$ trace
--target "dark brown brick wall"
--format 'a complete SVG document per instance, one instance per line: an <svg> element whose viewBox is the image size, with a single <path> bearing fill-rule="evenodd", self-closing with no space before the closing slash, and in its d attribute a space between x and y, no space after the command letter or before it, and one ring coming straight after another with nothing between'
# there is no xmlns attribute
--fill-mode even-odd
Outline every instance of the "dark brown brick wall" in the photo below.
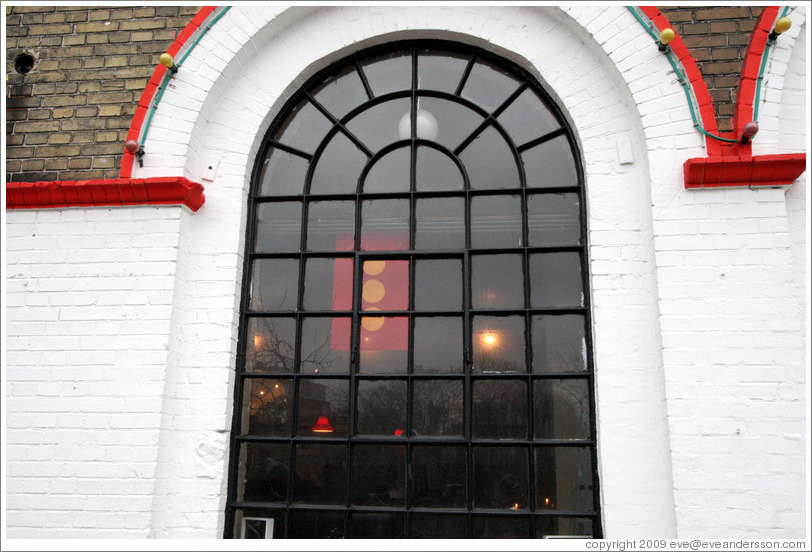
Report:
<svg viewBox="0 0 812 552"><path fill-rule="evenodd" d="M735 108L736 95L743 62L752 32L763 9L761 6L702 6L680 7L671 6L658 8L666 16L691 52L708 86L713 101L719 131L730 131Z"/></svg>
<svg viewBox="0 0 812 552"><path fill-rule="evenodd" d="M199 10L196 6L155 6L150 7L6 6L7 143L5 172L7 181L74 180L118 177L123 144L142 91L153 72L160 56ZM24 75L15 71L14 60L22 53L32 54L35 61L32 70Z"/></svg>

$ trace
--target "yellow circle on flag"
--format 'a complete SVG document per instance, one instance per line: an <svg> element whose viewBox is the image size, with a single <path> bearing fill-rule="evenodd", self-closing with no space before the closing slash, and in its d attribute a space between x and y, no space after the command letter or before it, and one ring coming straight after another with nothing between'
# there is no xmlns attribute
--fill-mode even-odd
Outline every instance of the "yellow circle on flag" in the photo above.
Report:
<svg viewBox="0 0 812 552"><path fill-rule="evenodd" d="M385 317L362 317L362 327L368 331L373 332L379 330L383 326L385 321ZM377 311L381 309L374 307L370 307L365 310L368 311Z"/></svg>
<svg viewBox="0 0 812 552"><path fill-rule="evenodd" d="M366 261L363 266L363 271L367 274L371 275L375 275L380 274L384 270L386 265L386 261Z"/></svg>
<svg viewBox="0 0 812 552"><path fill-rule="evenodd" d="M371 279L364 283L362 292L362 296L365 301L369 303L376 303L382 300L385 294L385 287L379 280Z"/></svg>

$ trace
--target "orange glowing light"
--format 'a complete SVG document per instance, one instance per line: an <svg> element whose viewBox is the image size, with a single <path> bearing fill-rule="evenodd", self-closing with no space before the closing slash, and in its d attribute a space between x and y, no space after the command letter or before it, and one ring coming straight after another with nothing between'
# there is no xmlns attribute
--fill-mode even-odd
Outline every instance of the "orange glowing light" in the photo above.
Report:
<svg viewBox="0 0 812 552"><path fill-rule="evenodd" d="M264 339L262 335L258 333L257 332L254 336L254 348L257 349L261 348L264 342Z"/></svg>
<svg viewBox="0 0 812 552"><path fill-rule="evenodd" d="M486 331L481 335L481 340L484 345L492 347L498 343L498 337L496 333L490 331Z"/></svg>

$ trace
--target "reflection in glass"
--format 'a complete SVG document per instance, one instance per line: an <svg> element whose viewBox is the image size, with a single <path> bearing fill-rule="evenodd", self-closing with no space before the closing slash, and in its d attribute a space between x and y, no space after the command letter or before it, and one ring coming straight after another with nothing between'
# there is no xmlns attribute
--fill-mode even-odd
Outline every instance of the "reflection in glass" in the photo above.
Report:
<svg viewBox="0 0 812 552"><path fill-rule="evenodd" d="M462 91L462 96L473 101L491 113L503 103L519 87L519 82L507 71L488 62L478 60L473 67Z"/></svg>
<svg viewBox="0 0 812 552"><path fill-rule="evenodd" d="M533 391L534 395L535 439L589 439L590 411L588 393L588 381L584 379L543 379L534 381Z"/></svg>
<svg viewBox="0 0 812 552"><path fill-rule="evenodd" d="M288 373L293 372L295 356L295 350L296 326L294 318L250 318L248 324L248 330L246 338L246 357L245 370L249 372L281 372Z"/></svg>
<svg viewBox="0 0 812 552"><path fill-rule="evenodd" d="M484 130L459 155L469 177L471 189L507 189L520 187L520 180L519 171L511 149L503 136L490 125Z"/></svg>
<svg viewBox="0 0 812 552"><path fill-rule="evenodd" d="M587 447L551 447L539 447L535 449L536 494L537 508L542 509L571 510L592 510L594 506L592 476L593 478L591 455Z"/></svg>
<svg viewBox="0 0 812 552"><path fill-rule="evenodd" d="M508 373L525 372L525 347L524 320L522 316L475 316L473 320L472 336L473 340L473 372L478 373Z"/></svg>
<svg viewBox="0 0 812 552"><path fill-rule="evenodd" d="M301 194L309 163L305 158L287 152L276 148L270 148L260 170L259 181L260 185L259 192L260 196Z"/></svg>
<svg viewBox="0 0 812 552"><path fill-rule="evenodd" d="M346 251L353 249L355 201L314 201L309 204L308 211L307 249L311 251L334 251L338 250Z"/></svg>
<svg viewBox="0 0 812 552"><path fill-rule="evenodd" d="M536 518L536 534L537 538L541 538L549 536L593 536L593 524L590 518L573 517L545 516L540 516Z"/></svg>
<svg viewBox="0 0 812 552"><path fill-rule="evenodd" d="M345 534L345 521L346 513L342 512L328 511L312 511L292 510L290 513L290 532L289 537L294 539L333 538L344 538Z"/></svg>
<svg viewBox="0 0 812 552"><path fill-rule="evenodd" d="M464 364L462 333L462 319L453 317L416 317L414 324L414 335L413 360L415 373L462 373Z"/></svg>
<svg viewBox="0 0 812 552"><path fill-rule="evenodd" d="M462 260L450 259L440 260L417 260L415 271L415 310L432 310L436 311L449 310L459 311L462 307Z"/></svg>
<svg viewBox="0 0 812 552"><path fill-rule="evenodd" d="M293 502L297 503L342 505L346 503L347 461L347 445L343 444L309 443L295 443L296 456L295 461L295 474L293 488Z"/></svg>
<svg viewBox="0 0 812 552"><path fill-rule="evenodd" d="M263 203L258 205L256 216L256 234L254 252L284 252L289 251L294 252L300 249L301 231L301 202L279 202L277 203Z"/></svg>
<svg viewBox="0 0 812 552"><path fill-rule="evenodd" d="M402 538L404 529L404 518L403 514L395 513L373 512L363 513L351 512L351 521L350 538L359 538L370 539L374 538L391 539Z"/></svg>
<svg viewBox="0 0 812 552"><path fill-rule="evenodd" d="M323 194L356 193L359 179L362 171L367 162L367 156L342 133L338 131L332 138L316 162L316 167L313 173L310 190L311 194Z"/></svg>
<svg viewBox="0 0 812 552"><path fill-rule="evenodd" d="M315 257L306 259L304 288L303 309L316 311L323 310L348 310L352 308L352 282L353 260L349 258L325 258Z"/></svg>
<svg viewBox="0 0 812 552"><path fill-rule="evenodd" d="M472 299L473 307L477 309L512 308L522 308L524 304L522 256L517 255L477 255L472 258Z"/></svg>
<svg viewBox="0 0 812 552"><path fill-rule="evenodd" d="M527 386L525 381L497 379L499 380L477 380L473 382L473 432L475 438L498 439L527 438Z"/></svg>
<svg viewBox="0 0 812 552"><path fill-rule="evenodd" d="M459 380L426 380L420 379L413 382L413 411L412 428L414 436L461 436L463 432L463 382Z"/></svg>
<svg viewBox="0 0 812 552"><path fill-rule="evenodd" d="M331 122L307 99L303 99L293 110L286 120L274 134L274 140L291 147L309 154L314 153L317 147L332 126Z"/></svg>
<svg viewBox="0 0 812 552"><path fill-rule="evenodd" d="M520 197L516 195L501 195L473 197L471 201L471 248L506 248L522 246L522 226L521 203Z"/></svg>
<svg viewBox="0 0 812 552"><path fill-rule="evenodd" d="M372 106L357 115L347 123L348 130L364 144L368 149L374 153L386 146L401 139L398 132L401 119L411 111L411 98L406 97L387 101ZM408 171L405 176L408 178Z"/></svg>
<svg viewBox="0 0 812 552"><path fill-rule="evenodd" d="M290 395L293 387L292 380L283 379L247 378L244 382L242 407L245 415L242 420L248 419L248 428L243 427L243 434L287 437L291 434L292 402Z"/></svg>
<svg viewBox="0 0 812 552"><path fill-rule="evenodd" d="M314 374L335 374L348 373L350 358L350 341L351 321L349 317L332 318L326 317L308 317L303 320L302 327L300 372Z"/></svg>
<svg viewBox="0 0 812 552"><path fill-rule="evenodd" d="M466 517L463 515L446 515L413 513L411 517L411 538L454 539L461 539L466 538Z"/></svg>
<svg viewBox="0 0 812 552"><path fill-rule="evenodd" d="M251 282L250 309L254 311L293 310L297 307L297 299L299 263L298 259L262 259L253 261L253 266Z"/></svg>
<svg viewBox="0 0 812 552"><path fill-rule="evenodd" d="M305 437L342 437L347 435L347 431L349 407L349 381L345 379L318 379L304 378L299 380L298 396L297 435ZM314 431L314 427L319 428L319 419L326 416L328 424L324 424L328 430L331 426L333 431Z"/></svg>
<svg viewBox="0 0 812 552"><path fill-rule="evenodd" d="M566 136L562 135L523 152L522 157L525 168L527 188L539 187L578 186L578 178L574 158Z"/></svg>
<svg viewBox="0 0 812 552"><path fill-rule="evenodd" d="M388 199L386 200L367 200L362 203L361 249L369 251L409 249L409 230L410 226L409 199Z"/></svg>
<svg viewBox="0 0 812 552"><path fill-rule="evenodd" d="M361 506L403 506L405 502L406 456L406 447L402 445L376 445L356 445L353 449L352 505Z"/></svg>
<svg viewBox="0 0 812 552"><path fill-rule="evenodd" d="M384 311L409 309L409 260L386 260L380 259L364 261L362 267L362 303L361 307L363 311L378 310ZM369 322L365 329L371 330Z"/></svg>
<svg viewBox="0 0 812 552"><path fill-rule="evenodd" d="M416 191L462 190L464 187L464 179L459 167L445 154L435 149L419 145L416 156Z"/></svg>
<svg viewBox="0 0 812 552"><path fill-rule="evenodd" d="M534 90L527 88L499 115L498 120L511 137L514 143L518 146L545 135L561 126L553 114Z"/></svg>
<svg viewBox="0 0 812 552"><path fill-rule="evenodd" d="M466 505L467 456L465 447L443 446L414 446L411 470L412 474L413 498L413 506L418 507L461 508Z"/></svg>
<svg viewBox="0 0 812 552"><path fill-rule="evenodd" d="M317 101L339 120L354 108L367 101L368 98L360 78L354 66L350 65L335 73L313 88L311 92Z"/></svg>
<svg viewBox="0 0 812 552"><path fill-rule="evenodd" d="M566 194L533 194L528 197L528 214L529 242L530 246L564 246L580 244L580 209L578 193L568 193Z"/></svg>
<svg viewBox="0 0 812 552"><path fill-rule="evenodd" d="M433 115L437 122L438 134L435 141L451 151L455 151L458 146L474 132L484 119L481 115L467 107L458 103L440 98L426 97L419 98L420 109L426 110ZM431 176L429 171L426 175ZM430 181L424 184L429 185Z"/></svg>
<svg viewBox="0 0 812 552"><path fill-rule="evenodd" d="M407 353L409 324L407 317L362 316L361 321L359 344L360 356L358 369L360 373L406 373L408 357Z"/></svg>
<svg viewBox="0 0 812 552"><path fill-rule="evenodd" d="M406 427L407 397L407 385L405 381L371 381L363 380L358 383L358 395L357 402L358 408L357 435L383 435L392 436L405 434Z"/></svg>
<svg viewBox="0 0 812 552"><path fill-rule="evenodd" d="M233 534L238 538L249 539L283 538L284 534L284 522L285 516L283 512L278 509L264 508L252 508L250 509L235 509L234 516Z"/></svg>
<svg viewBox="0 0 812 552"><path fill-rule="evenodd" d="M361 64L362 69L375 97L388 93L411 88L412 70L412 58L410 50L403 50L384 54L364 60Z"/></svg>
<svg viewBox="0 0 812 552"><path fill-rule="evenodd" d="M386 154L376 161L367 174L363 183L363 192L370 193L408 192L410 188L410 173L411 153L408 147L397 149Z"/></svg>
<svg viewBox="0 0 812 552"><path fill-rule="evenodd" d="M418 66L418 88L421 89L442 91L450 93L455 93L471 55L427 49L419 51Z"/></svg>
<svg viewBox="0 0 812 552"><path fill-rule="evenodd" d="M531 307L572 307L583 306L583 289L580 256L577 252L557 252L531 255L529 263L531 298Z"/></svg>
<svg viewBox="0 0 812 552"><path fill-rule="evenodd" d="M500 516L474 516L473 521L474 538L505 538L526 539L530 538L530 521L526 518L520 518Z"/></svg>
<svg viewBox="0 0 812 552"><path fill-rule="evenodd" d="M465 218L463 198L433 198L429 199L418 199L416 205L416 220L415 249L462 249L465 245L465 229L464 222Z"/></svg>
<svg viewBox="0 0 812 552"><path fill-rule="evenodd" d="M587 370L586 354L585 325L583 315L544 315L533 317L532 322L533 366L533 372L579 372Z"/></svg>
<svg viewBox="0 0 812 552"><path fill-rule="evenodd" d="M237 501L273 502L285 502L287 498L289 465L289 443L256 443L250 442L240 445L240 455L244 460L240 467Z"/></svg>
<svg viewBox="0 0 812 552"><path fill-rule="evenodd" d="M526 510L528 506L529 495L528 470L528 453L524 447L474 446L474 508L492 508L518 510Z"/></svg>

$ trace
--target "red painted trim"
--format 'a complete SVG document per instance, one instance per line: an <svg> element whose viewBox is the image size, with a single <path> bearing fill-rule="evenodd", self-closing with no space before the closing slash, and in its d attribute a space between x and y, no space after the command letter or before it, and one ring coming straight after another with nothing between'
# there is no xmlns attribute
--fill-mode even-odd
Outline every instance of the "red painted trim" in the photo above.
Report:
<svg viewBox="0 0 812 552"><path fill-rule="evenodd" d="M685 189L731 187L770 187L791 185L806 169L806 153L793 154L767 155L753 157L721 156L688 159L684 164Z"/></svg>
<svg viewBox="0 0 812 552"><path fill-rule="evenodd" d="M30 209L76 207L140 205L157 205L184 204L195 212L204 204L205 198L203 186L182 177L157 177L140 179L125 178L76 181L24 182L6 182L6 209Z"/></svg>
<svg viewBox="0 0 812 552"><path fill-rule="evenodd" d="M138 103L138 107L131 123L127 136L127 140L138 140L147 111L167 70L163 65L158 64L147 86L142 93ZM173 56L177 54L185 43L203 23L216 8L216 6L208 6L200 9L190 22L179 34L167 50ZM120 178L129 178L132 174L134 155L125 150L122 157L120 174Z"/></svg>
<svg viewBox="0 0 812 552"><path fill-rule="evenodd" d="M739 136L744 125L753 119L756 83L767 41L769 34L772 29L778 14L779 6L768 6L763 9L752 35L746 52L739 84L732 127L735 135Z"/></svg>

